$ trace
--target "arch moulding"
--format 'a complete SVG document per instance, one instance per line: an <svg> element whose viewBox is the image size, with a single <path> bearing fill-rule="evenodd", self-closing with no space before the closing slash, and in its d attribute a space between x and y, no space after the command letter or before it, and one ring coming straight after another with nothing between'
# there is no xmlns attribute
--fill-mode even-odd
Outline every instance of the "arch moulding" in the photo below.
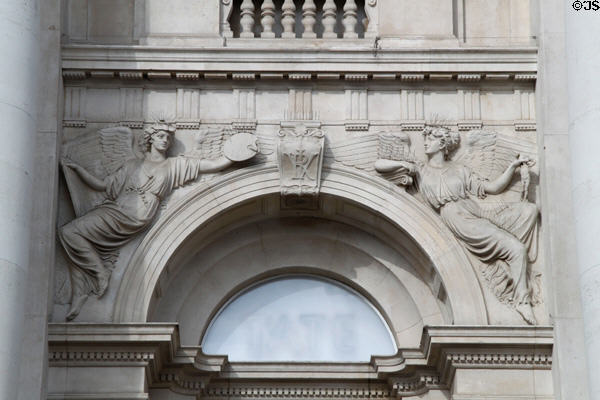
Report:
<svg viewBox="0 0 600 400"><path fill-rule="evenodd" d="M199 185L174 204L169 204L169 209L148 232L130 259L118 290L113 317L113 322L146 322L155 289L171 260L189 236L205 227L208 222L248 201L280 193L279 171L273 166L261 166L235 171ZM321 185L321 194L351 201L387 220L411 238L429 260L439 277L448 297L454 321L458 325L484 325L488 323L486 308L480 285L472 265L461 246L434 213L403 190L388 182L348 168L332 167L324 169Z"/></svg>

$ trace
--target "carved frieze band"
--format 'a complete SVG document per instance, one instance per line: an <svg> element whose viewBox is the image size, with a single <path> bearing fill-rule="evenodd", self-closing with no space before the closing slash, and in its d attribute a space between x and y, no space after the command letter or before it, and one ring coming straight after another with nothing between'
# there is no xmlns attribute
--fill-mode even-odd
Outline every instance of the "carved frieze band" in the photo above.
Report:
<svg viewBox="0 0 600 400"><path fill-rule="evenodd" d="M455 353L450 353L446 355L446 363L450 364L454 367L467 367L472 368L493 367L497 368L502 367L513 368L516 366L539 367L544 368L550 368L552 364L552 354L547 352L539 353L486 353L459 352Z"/></svg>
<svg viewBox="0 0 600 400"><path fill-rule="evenodd" d="M152 352L128 351L99 351L95 350L93 351L53 351L49 352L49 361L53 363L64 362L136 362L147 362L155 359L155 354Z"/></svg>
<svg viewBox="0 0 600 400"><path fill-rule="evenodd" d="M196 394L200 397L209 399L214 398L283 398L291 399L298 398L319 398L323 399L342 398L352 398L356 399L379 398L383 399L395 397L392 390L386 387L357 387L353 388L345 387L336 387L317 385L307 385L302 387L277 385L269 386L264 385L260 386L253 385L241 386L230 386L212 385L205 387L205 382L195 380L174 374L161 374L160 378L161 382L170 383L172 388L176 391L188 394Z"/></svg>
<svg viewBox="0 0 600 400"><path fill-rule="evenodd" d="M214 72L192 71L106 71L65 69L62 74L65 81L79 81L87 79L100 79L115 78L125 80L161 79L166 80L171 79L182 80L217 79L246 80L269 79L309 80L316 79L343 79L349 81L384 80L398 80L406 82L415 82L429 80L455 80L461 82L477 82L483 80L494 80L535 81L537 77L536 73L525 72L527 73L516 72L499 74L495 73L416 73L412 72L382 73L351 72L345 73L295 72L282 72L278 73L266 72L242 72L232 71Z"/></svg>

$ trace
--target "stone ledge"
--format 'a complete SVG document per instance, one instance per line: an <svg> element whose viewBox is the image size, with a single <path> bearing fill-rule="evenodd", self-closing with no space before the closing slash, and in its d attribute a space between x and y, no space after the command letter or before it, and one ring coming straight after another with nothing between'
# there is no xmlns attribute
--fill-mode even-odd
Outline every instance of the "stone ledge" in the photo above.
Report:
<svg viewBox="0 0 600 400"><path fill-rule="evenodd" d="M97 45L63 45L62 50L62 66L64 70L97 70L176 72L182 73L204 71L235 73L307 73L333 73L406 74L478 74L482 76L497 74L516 74L520 80L533 80L537 69L537 47L479 48L440 48L424 49L414 48L375 50L371 47L355 48L332 48L325 52L318 48L245 48L211 47L203 48ZM81 74L71 72L70 79L82 79Z"/></svg>
<svg viewBox="0 0 600 400"><path fill-rule="evenodd" d="M50 323L49 328L49 368L83 369L96 367L111 368L143 368L150 388L169 388L177 392L211 398L254 398L258 397L279 398L313 397L318 398L376 398L388 399L418 395L431 390L446 390L451 387L455 371L463 368L476 369L549 370L552 364L553 328L543 326L429 326L424 329L419 349L399 349L396 355L385 357L372 356L370 362L354 363L321 363L299 362L275 363L228 362L227 356L212 356L204 354L200 346L183 346L179 343L178 324L157 323L85 324ZM81 398L71 394L64 395L50 394L50 398ZM293 379L303 383L289 382Z"/></svg>

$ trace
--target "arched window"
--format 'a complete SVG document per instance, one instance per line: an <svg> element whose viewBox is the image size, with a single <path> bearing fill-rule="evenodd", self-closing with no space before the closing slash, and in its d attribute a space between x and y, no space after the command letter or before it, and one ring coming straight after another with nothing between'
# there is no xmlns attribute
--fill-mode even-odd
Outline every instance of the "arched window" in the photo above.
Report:
<svg viewBox="0 0 600 400"><path fill-rule="evenodd" d="M329 361L333 362L352 361L368 361L372 355L394 355L397 349L390 331L380 314L367 300L351 289L331 280L304 276L288 276L266 281L247 289L222 308L212 322L204 337L202 347L205 354L227 354L230 361Z"/></svg>

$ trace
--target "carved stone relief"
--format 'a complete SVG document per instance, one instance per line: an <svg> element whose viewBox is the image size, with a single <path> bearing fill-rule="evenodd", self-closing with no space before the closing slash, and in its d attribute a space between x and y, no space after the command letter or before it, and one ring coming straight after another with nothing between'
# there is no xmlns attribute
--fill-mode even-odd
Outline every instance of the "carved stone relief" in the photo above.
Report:
<svg viewBox="0 0 600 400"><path fill-rule="evenodd" d="M529 201L530 167L534 165L531 149L520 154L514 151L514 145L494 132L479 130L474 130L465 135L464 146L457 152L461 138L458 132L440 126L433 128L428 126L424 131L424 150L427 160L424 164L416 161L409 150L409 140L406 133L390 133L362 136L340 144L332 144L326 155L341 163L370 172L374 169L385 178L400 186L410 186L414 183L424 201L440 214L441 219L470 252L482 263L480 273L499 301L515 309L528 324L537 324L531 307L541 302L536 277L529 266L537 259L537 241L538 207ZM507 190L517 169L520 177L520 201L484 200L488 195L498 195Z"/></svg>
<svg viewBox="0 0 600 400"><path fill-rule="evenodd" d="M529 167L533 161L524 155L513 159L502 159L496 151L496 136L493 132L471 131L467 138L467 150L461 158L451 161L448 156L459 145L460 135L444 127L428 128L424 131L424 147L428 160L424 165L409 162L380 159L375 164L375 169L380 172L404 171L417 177L420 192L430 206L439 212L443 221L468 250L488 266L483 271L494 292L501 300L511 304L526 322L533 325L536 321L531 307L534 301L528 264L537 258L537 227L538 209L536 205L528 202L526 196L529 185ZM523 192L522 203L485 205L477 203L474 199L499 194L507 188L517 168L522 168Z"/></svg>
<svg viewBox="0 0 600 400"><path fill-rule="evenodd" d="M365 73L319 74L292 71L288 74L225 73L203 88L192 81L204 79L208 83L210 73L172 73L173 82L162 87L121 87L117 84L97 85L92 73L85 73L66 88L64 124L67 137L72 138L64 147L64 173L78 221L96 209L104 209L108 194L103 190L92 190L69 162L74 162L103 181L119 169L122 157L144 163L146 159L145 149L138 148L130 128L137 132L155 115L168 115L178 132L178 139L170 154L184 153L190 158L211 159L225 154L230 161L245 159L248 149L233 142L255 140L259 148L257 156L243 166L279 168L282 208L318 208L322 166L345 166L359 169L371 175L373 179L383 178L406 189L419 200L430 204L423 192L420 160L425 160L419 139L428 119L439 111L449 110L448 122L462 139L457 150L448 152L448 162L465 167L485 180L491 181L503 173L518 153L531 158L537 153L530 134L517 127L518 120L535 125L533 88L520 82L512 93L487 87L453 85L447 89L421 87L420 81L445 79L448 86L452 80L478 82L482 76L427 76L415 73L392 74L385 78L404 83L391 87L372 82L383 78ZM537 269L542 262L533 262L536 252L532 243L531 255L526 267L528 278L522 281L503 258L467 256L478 269L480 281L490 287L483 292L492 305L488 310L495 323L516 322L521 318L503 305L519 308L533 322L525 308L540 301ZM74 294L83 303L89 294L101 295L106 289L108 278L119 281L137 242L133 241L126 250L119 247L151 223L156 214L148 214L147 223L125 238L117 248L98 255L109 270L119 250L123 253L114 272L86 272L69 265L69 275L83 275L79 289L76 276L72 289L86 296ZM514 212L536 196L536 176L528 174L534 161L528 161L514 170L516 176L507 188L507 192L481 199L467 192L466 196L492 215L503 210ZM102 309L109 318L112 300L111 293L100 300L89 303L79 320L88 319L88 306ZM192 135L207 124L221 127L203 131L204 144L193 150ZM404 168L378 169L377 159L406 164ZM128 126L86 133L79 128L113 126L117 124ZM118 73L121 79L145 79L145 73ZM502 133L466 129L481 126L482 121ZM465 248L471 250L466 239L448 225ZM132 214L138 215L147 205L130 206ZM516 100L505 108L500 107L507 95ZM172 197L173 202L192 189L182 189ZM73 218L68 208L61 219L62 224ZM97 308L90 308L89 320L96 318ZM228 157L225 143L228 137L231 150ZM526 282L526 289L514 289L522 282ZM61 228L85 224L72 222ZM66 248L67 261L74 259ZM64 290L62 301L68 297L68 290ZM164 201L157 212L167 208ZM121 202L118 196L107 201ZM164 197L177 186L164 191ZM508 229L498 228L515 237ZM232 136L236 132L247 132L239 136ZM440 212L440 221L448 222ZM60 263L64 268L66 277L67 263Z"/></svg>
<svg viewBox="0 0 600 400"><path fill-rule="evenodd" d="M195 180L200 174L220 171L233 165L234 161L243 161L251 158L258 152L256 138L248 134L229 135L222 129L205 130L199 138L197 148L189 154L176 157L166 157L176 126L160 120L145 130L139 148L130 129L126 127L108 128L86 134L65 144L61 163L76 214L76 218L59 229L59 237L69 261L72 292L71 306L66 319L71 320L77 316L89 295L102 296L107 289L112 270L120 248L152 222L161 200L173 190Z"/></svg>
<svg viewBox="0 0 600 400"><path fill-rule="evenodd" d="M279 169L281 176L281 193L287 204L297 200L317 197L319 192L323 160L324 138L324 132L316 127L309 127L301 123L295 123L288 127L283 127L280 132L277 152Z"/></svg>

